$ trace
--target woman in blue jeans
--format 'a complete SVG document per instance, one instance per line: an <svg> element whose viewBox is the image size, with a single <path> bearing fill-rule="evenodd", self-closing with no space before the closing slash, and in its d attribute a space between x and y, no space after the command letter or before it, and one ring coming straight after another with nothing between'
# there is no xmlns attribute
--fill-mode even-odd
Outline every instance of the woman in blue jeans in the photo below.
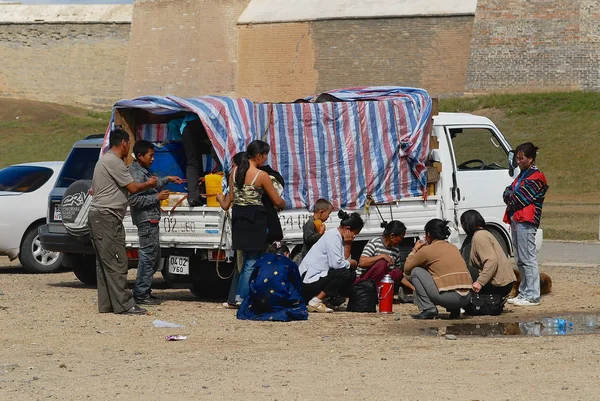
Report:
<svg viewBox="0 0 600 401"><path fill-rule="evenodd" d="M521 275L518 297L510 298L507 302L517 306L537 306L540 302L540 289L539 272L536 254L535 236L540 223L543 203L548 186L545 175L534 165L538 148L530 142L519 145L516 149L516 160L521 171L510 186L506 188L503 194L504 201L507 206L503 222L510 224L516 262Z"/></svg>
<svg viewBox="0 0 600 401"><path fill-rule="evenodd" d="M287 205L275 188L268 174L258 169L267 162L270 146L266 143L257 139L249 144L245 153L241 155L239 162L233 170L229 180L230 191L226 197L218 193L217 198L222 208L226 210L232 205L232 248L242 252L243 257L243 265L240 273L237 294L239 303L248 296L250 278L256 261L264 251L267 243L267 212L262 200L262 195L266 193L277 208L282 209Z"/></svg>

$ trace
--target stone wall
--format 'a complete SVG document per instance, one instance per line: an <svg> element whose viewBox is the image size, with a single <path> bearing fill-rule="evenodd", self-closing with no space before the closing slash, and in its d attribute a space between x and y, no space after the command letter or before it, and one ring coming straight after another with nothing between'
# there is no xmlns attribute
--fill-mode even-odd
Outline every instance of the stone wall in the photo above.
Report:
<svg viewBox="0 0 600 401"><path fill-rule="evenodd" d="M132 5L59 6L55 5L46 6L0 5L0 97L12 97L99 108L106 108L122 97L123 83L129 38Z"/></svg>
<svg viewBox="0 0 600 401"><path fill-rule="evenodd" d="M124 96L128 98L149 94L160 95L172 94L187 97L211 94L218 95L234 95L237 59L237 36L236 23L237 19L247 5L248 0L137 0L134 5L129 53L124 83Z"/></svg>
<svg viewBox="0 0 600 401"><path fill-rule="evenodd" d="M283 101L292 100L300 96L342 87L369 85L396 85L426 88L434 96L445 96L464 93L473 21L473 16L386 18L312 21L285 23L239 24L239 51L237 89L238 95L260 100Z"/></svg>
<svg viewBox="0 0 600 401"><path fill-rule="evenodd" d="M577 90L600 90L600 71L598 67L600 59L600 1L576 0L568 2L556 0L478 0L475 18L467 79L467 90L477 93L496 92L521 92Z"/></svg>

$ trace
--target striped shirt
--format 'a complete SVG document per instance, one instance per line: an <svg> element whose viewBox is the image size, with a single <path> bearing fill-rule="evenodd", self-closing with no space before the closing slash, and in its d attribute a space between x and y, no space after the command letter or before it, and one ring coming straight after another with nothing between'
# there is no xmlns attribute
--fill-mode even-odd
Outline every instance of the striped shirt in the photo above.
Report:
<svg viewBox="0 0 600 401"><path fill-rule="evenodd" d="M382 254L389 255L394 261L393 268L402 268L403 262L401 255L400 248L397 246L386 247L381 236L377 236L379 237L372 238L365 246L362 252L361 257L371 257ZM362 274L368 270L360 267L357 270L357 276Z"/></svg>

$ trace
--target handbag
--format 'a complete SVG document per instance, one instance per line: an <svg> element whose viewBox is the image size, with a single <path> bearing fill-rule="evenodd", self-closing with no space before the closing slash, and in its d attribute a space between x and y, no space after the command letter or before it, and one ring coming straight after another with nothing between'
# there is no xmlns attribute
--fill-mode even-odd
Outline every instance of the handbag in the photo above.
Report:
<svg viewBox="0 0 600 401"><path fill-rule="evenodd" d="M351 287L349 300L347 310L354 312L366 312L373 313L377 311L377 307L378 299L376 285L375 281L371 280L363 280Z"/></svg>
<svg viewBox="0 0 600 401"><path fill-rule="evenodd" d="M487 294L473 293L469 304L465 308L466 314L474 316L483 315L491 315L493 316L501 314L504 308L506 302L506 298L498 294Z"/></svg>

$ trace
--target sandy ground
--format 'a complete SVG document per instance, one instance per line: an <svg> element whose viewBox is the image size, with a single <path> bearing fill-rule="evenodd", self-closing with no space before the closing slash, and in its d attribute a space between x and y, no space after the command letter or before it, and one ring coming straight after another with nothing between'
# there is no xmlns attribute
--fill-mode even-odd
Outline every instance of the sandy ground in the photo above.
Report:
<svg viewBox="0 0 600 401"><path fill-rule="evenodd" d="M79 283L71 272L32 276L6 258L0 258L0 400L82 399L103 400L125 399L130 400L299 400L334 399L365 400L384 399L457 400L598 399L600 387L600 336L529 337L525 336L481 337L461 335L454 341L435 334L437 329L442 335L445 326L457 322L444 319L419 323L409 317L417 308L409 304L394 305L394 315L339 313L323 315L311 314L308 322L266 323L237 321L232 311L222 309L218 301L196 300L187 289L161 289L162 280L157 276L155 293L166 301L149 316L124 316L96 313L96 291ZM554 280L553 293L543 297L541 307L525 309L509 306L501 317L461 318L460 323L517 322L570 312L600 315L600 269L554 266L544 269ZM155 318L186 325L180 329L154 328L152 323ZM186 341L166 342L165 335L188 335ZM434 335L426 336L422 331L432 327Z"/></svg>

